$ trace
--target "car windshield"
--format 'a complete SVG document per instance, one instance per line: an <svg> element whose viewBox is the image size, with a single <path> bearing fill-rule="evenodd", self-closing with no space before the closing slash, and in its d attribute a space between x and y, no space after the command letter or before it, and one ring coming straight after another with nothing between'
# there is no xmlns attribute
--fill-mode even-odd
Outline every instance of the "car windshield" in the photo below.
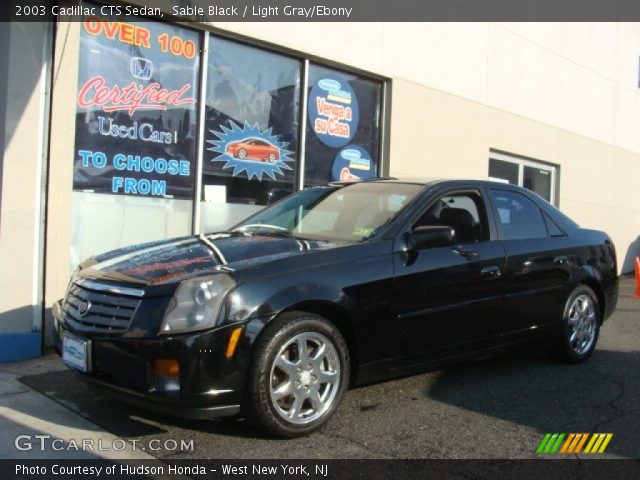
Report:
<svg viewBox="0 0 640 480"><path fill-rule="evenodd" d="M247 234L276 234L311 240L321 240L351 242L361 242L373 237L424 187L420 185L386 182L363 182L345 185L332 185L307 189L291 196L249 218L235 227L232 231Z"/></svg>

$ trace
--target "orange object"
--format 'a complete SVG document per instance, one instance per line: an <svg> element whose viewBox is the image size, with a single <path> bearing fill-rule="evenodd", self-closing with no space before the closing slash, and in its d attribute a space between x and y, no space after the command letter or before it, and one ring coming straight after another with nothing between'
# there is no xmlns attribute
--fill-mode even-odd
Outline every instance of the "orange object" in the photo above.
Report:
<svg viewBox="0 0 640 480"><path fill-rule="evenodd" d="M154 371L156 375L164 377L179 377L179 365L177 360L167 359L156 359L154 362Z"/></svg>
<svg viewBox="0 0 640 480"><path fill-rule="evenodd" d="M573 453L580 453L582 450L582 448L586 441L589 436L589 434L587 433L583 433L581 438L573 450Z"/></svg>
<svg viewBox="0 0 640 480"><path fill-rule="evenodd" d="M635 294L636 298L640 298L640 257L635 257L635 272L636 286L636 290Z"/></svg>
<svg viewBox="0 0 640 480"><path fill-rule="evenodd" d="M239 141L228 144L225 151L236 159L264 162L273 163L280 160L280 153L278 148L268 142L258 138L249 138L244 140Z"/></svg>
<svg viewBox="0 0 640 480"><path fill-rule="evenodd" d="M226 358L231 358L234 354L241 334L243 330L243 327L238 327L233 330L230 336L226 351Z"/></svg>

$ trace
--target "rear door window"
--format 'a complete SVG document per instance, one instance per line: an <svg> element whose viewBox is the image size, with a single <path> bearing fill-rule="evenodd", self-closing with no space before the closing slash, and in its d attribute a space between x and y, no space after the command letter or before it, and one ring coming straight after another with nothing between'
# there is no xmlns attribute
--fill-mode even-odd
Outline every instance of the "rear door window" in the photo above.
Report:
<svg viewBox="0 0 640 480"><path fill-rule="evenodd" d="M548 235L547 228L540 208L531 200L522 194L505 190L491 189L494 204L496 211L496 218L502 232L502 236L504 240L516 240L536 238L546 238Z"/></svg>

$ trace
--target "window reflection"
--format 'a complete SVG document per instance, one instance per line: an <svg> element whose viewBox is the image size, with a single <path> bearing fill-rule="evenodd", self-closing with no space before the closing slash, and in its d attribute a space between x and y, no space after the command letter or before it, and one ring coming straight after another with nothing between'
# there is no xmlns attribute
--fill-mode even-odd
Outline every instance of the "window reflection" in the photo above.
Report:
<svg viewBox="0 0 640 480"><path fill-rule="evenodd" d="M300 108L301 61L292 58L211 36L208 64L205 116L205 150L203 162L203 184L201 200L206 204L235 204L255 207L267 204L270 192L275 189L294 191L295 187ZM217 208L221 212L226 209Z"/></svg>
<svg viewBox="0 0 640 480"><path fill-rule="evenodd" d="M308 124L306 136L304 186L322 185L332 181L351 181L370 177L379 176L382 83L319 65L311 64L309 71Z"/></svg>

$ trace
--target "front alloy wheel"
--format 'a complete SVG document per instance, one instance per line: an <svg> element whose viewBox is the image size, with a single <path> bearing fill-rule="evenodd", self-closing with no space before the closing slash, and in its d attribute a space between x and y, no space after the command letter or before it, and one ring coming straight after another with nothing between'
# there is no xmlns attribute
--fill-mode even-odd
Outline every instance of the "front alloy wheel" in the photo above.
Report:
<svg viewBox="0 0 640 480"><path fill-rule="evenodd" d="M340 382L340 365L336 348L328 338L318 332L304 332L293 336L285 342L274 359L271 369L271 376L270 395L272 406L279 415L286 420L296 424L308 424L320 418L331 406L335 400Z"/></svg>
<svg viewBox="0 0 640 480"><path fill-rule="evenodd" d="M321 316L305 312L287 312L267 326L257 339L253 349L251 363L248 374L244 410L250 420L260 429L270 434L283 437L295 437L307 434L325 424L336 410L349 383L350 364L348 346L336 326Z"/></svg>

